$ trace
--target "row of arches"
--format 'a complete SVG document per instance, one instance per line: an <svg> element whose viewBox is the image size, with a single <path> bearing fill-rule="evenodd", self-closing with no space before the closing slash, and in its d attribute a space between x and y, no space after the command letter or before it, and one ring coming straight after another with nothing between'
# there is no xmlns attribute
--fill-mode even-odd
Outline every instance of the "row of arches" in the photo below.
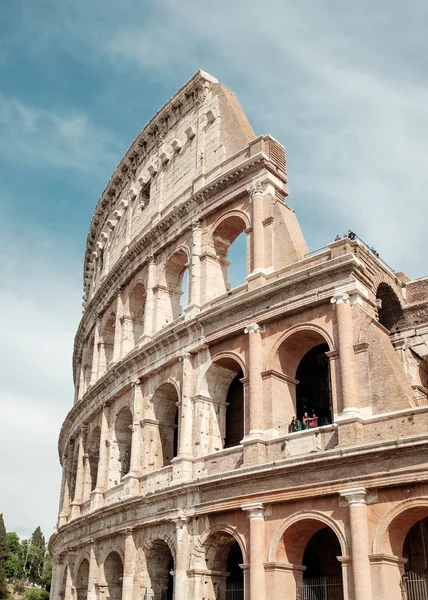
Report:
<svg viewBox="0 0 428 600"><path fill-rule="evenodd" d="M352 596L353 579L350 564L352 560L352 549L341 528L330 518L314 512L310 516L298 515L287 525L280 529L279 541L272 540L270 554L265 564L266 586L271 598L279 598L285 591L290 598L317 600L346 600ZM249 556L246 539L233 527L226 525L218 525L200 537L200 541L186 561L187 592L189 597L199 597L211 600L244 600L248 583ZM137 586L143 590L143 598L155 598L159 600L178 600L176 587L177 549L170 539L156 538L148 544L143 544L137 551L133 566L127 565L128 586ZM428 538L428 516L414 522L406 511L390 524L386 535L390 538L397 537L396 556L390 555L398 564L400 560L405 565L397 573L395 582L396 590L389 588L394 599L400 597L400 588L405 589L411 574L420 574L421 582L428 572L427 548ZM90 557L83 557L70 575L78 600L87 600L91 576L100 590L114 600L122 600L125 574L124 563L126 558L121 548L114 549L114 543L105 558L97 561L97 573L90 573ZM425 596L416 594L410 585L407 590L407 600L425 600ZM67 573L64 573L61 596L67 598ZM400 529L403 518L409 522L404 533ZM275 573L275 578L269 579L269 573Z"/></svg>

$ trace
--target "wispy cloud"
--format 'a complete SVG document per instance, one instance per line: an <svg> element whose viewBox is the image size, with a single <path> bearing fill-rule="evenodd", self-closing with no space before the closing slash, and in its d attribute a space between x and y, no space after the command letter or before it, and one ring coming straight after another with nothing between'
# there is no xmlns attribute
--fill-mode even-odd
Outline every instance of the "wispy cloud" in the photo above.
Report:
<svg viewBox="0 0 428 600"><path fill-rule="evenodd" d="M66 169L87 172L110 168L118 161L118 145L111 133L104 128L94 125L86 115L71 111L55 112L26 104L18 99L0 94L0 155L3 161L15 163L25 167L37 167Z"/></svg>

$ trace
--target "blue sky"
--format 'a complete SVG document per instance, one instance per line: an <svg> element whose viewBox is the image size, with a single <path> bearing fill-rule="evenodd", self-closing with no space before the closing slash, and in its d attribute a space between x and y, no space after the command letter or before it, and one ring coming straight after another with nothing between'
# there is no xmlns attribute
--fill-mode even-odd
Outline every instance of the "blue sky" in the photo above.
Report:
<svg viewBox="0 0 428 600"><path fill-rule="evenodd" d="M428 88L426 28L428 13L427 1L362 0L354 5L337 0L264 0L218 0L214 3L192 0L16 0L2 3L0 21L0 258L2 322L0 406L3 428L0 444L1 505L8 529L27 536L39 523L48 536L56 519L60 475L55 445L61 421L72 403L71 368L72 339L81 313L81 270L86 237L93 209L118 161L142 127L173 93L200 68L211 73L235 92L257 134L270 133L287 146L290 203L296 211L310 249L320 248L350 227L376 248L389 264L415 278L427 274L426 193L428 182Z"/></svg>

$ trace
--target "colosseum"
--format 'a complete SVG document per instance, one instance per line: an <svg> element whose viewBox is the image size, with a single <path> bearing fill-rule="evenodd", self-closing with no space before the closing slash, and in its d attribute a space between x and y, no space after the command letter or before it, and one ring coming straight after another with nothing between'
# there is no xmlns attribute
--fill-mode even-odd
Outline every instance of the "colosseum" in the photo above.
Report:
<svg viewBox="0 0 428 600"><path fill-rule="evenodd" d="M97 204L88 235L84 266L83 315L76 334L73 361L75 399L60 432L59 453L63 474L58 522L50 543L53 560L52 600L427 600L428 503L428 277L413 281L394 271L373 250L352 233L310 253L293 210L289 205L284 147L269 134L256 137L233 93L207 73L199 71L158 111L126 152ZM230 246L242 236L243 284L230 283Z"/></svg>

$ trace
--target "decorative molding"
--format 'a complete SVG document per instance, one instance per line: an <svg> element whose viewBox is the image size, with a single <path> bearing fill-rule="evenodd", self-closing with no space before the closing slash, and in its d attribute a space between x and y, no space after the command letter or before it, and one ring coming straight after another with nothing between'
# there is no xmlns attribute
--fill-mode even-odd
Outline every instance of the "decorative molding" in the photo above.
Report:
<svg viewBox="0 0 428 600"><path fill-rule="evenodd" d="M251 323L245 327L244 332L245 334L256 333L264 333L265 330L264 327L263 327L256 323Z"/></svg>
<svg viewBox="0 0 428 600"><path fill-rule="evenodd" d="M350 296L346 292L344 293L340 293L336 295L333 296L330 301L332 305L346 304L350 304Z"/></svg>
<svg viewBox="0 0 428 600"><path fill-rule="evenodd" d="M261 502L252 502L241 505L241 509L248 512L248 516L250 519L264 519L266 509Z"/></svg>
<svg viewBox="0 0 428 600"><path fill-rule="evenodd" d="M339 491L339 495L344 498L349 506L360 505L367 505L367 490L363 487L356 487L354 488L350 488Z"/></svg>
<svg viewBox="0 0 428 600"><path fill-rule="evenodd" d="M252 201L256 196L263 196L264 194L264 187L261 181L259 180L253 182L247 187L247 191L249 194Z"/></svg>

